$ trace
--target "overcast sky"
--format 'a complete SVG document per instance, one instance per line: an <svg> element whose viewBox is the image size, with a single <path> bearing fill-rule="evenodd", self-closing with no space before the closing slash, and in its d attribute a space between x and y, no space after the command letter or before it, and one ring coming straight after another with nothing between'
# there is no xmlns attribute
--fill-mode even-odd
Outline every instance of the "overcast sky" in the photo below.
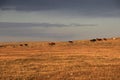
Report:
<svg viewBox="0 0 120 80"><path fill-rule="evenodd" d="M120 0L0 0L0 41L30 41L34 40L41 41L61 41L72 40L87 39L101 37L119 37L120 35Z"/></svg>

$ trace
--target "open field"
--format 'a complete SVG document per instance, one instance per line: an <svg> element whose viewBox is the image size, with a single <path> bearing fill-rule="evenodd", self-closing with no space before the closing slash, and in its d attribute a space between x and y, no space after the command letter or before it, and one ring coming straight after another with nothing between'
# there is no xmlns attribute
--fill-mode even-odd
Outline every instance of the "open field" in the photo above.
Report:
<svg viewBox="0 0 120 80"><path fill-rule="evenodd" d="M69 41L63 42L53 42L56 43L52 45L47 42L22 42L4 43L0 43L0 80L120 80L120 38L116 38L118 39L110 39L99 41L92 42L89 40L84 40L68 42Z"/></svg>

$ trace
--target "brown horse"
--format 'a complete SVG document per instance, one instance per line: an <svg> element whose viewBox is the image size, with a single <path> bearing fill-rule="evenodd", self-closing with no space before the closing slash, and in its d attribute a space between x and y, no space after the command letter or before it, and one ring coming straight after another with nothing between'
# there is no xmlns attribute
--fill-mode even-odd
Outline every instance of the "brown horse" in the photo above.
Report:
<svg viewBox="0 0 120 80"><path fill-rule="evenodd" d="M28 44L23 44L26 46L28 46Z"/></svg>
<svg viewBox="0 0 120 80"><path fill-rule="evenodd" d="M54 44L56 43L52 42L48 44L51 46L56 45Z"/></svg>
<svg viewBox="0 0 120 80"><path fill-rule="evenodd" d="M102 39L100 38L96 38L97 41L102 41Z"/></svg>
<svg viewBox="0 0 120 80"><path fill-rule="evenodd" d="M68 41L69 43L73 43L73 41Z"/></svg>
<svg viewBox="0 0 120 80"><path fill-rule="evenodd" d="M108 39L104 38L102 39L106 41Z"/></svg>

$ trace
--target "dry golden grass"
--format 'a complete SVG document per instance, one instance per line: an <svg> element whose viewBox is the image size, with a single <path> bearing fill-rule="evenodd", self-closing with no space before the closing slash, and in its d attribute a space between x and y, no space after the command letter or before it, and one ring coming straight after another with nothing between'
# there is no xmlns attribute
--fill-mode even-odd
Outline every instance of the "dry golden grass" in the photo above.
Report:
<svg viewBox="0 0 120 80"><path fill-rule="evenodd" d="M3 47L0 47L0 80L120 80L120 38L119 38L115 40L109 39L107 41L103 41L91 42L88 40L74 41L73 43L65 42L55 42L55 45L49 45L49 42L26 42L6 43L0 43L3 45L7 45ZM26 46L20 46L20 44L29 44Z"/></svg>

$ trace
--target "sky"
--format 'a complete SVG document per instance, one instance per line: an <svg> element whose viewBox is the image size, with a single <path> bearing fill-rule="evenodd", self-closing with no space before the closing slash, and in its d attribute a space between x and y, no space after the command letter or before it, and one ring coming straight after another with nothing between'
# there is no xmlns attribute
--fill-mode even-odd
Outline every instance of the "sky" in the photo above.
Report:
<svg viewBox="0 0 120 80"><path fill-rule="evenodd" d="M114 37L120 37L120 0L0 0L0 41L62 41L75 40L88 39L95 38Z"/></svg>

